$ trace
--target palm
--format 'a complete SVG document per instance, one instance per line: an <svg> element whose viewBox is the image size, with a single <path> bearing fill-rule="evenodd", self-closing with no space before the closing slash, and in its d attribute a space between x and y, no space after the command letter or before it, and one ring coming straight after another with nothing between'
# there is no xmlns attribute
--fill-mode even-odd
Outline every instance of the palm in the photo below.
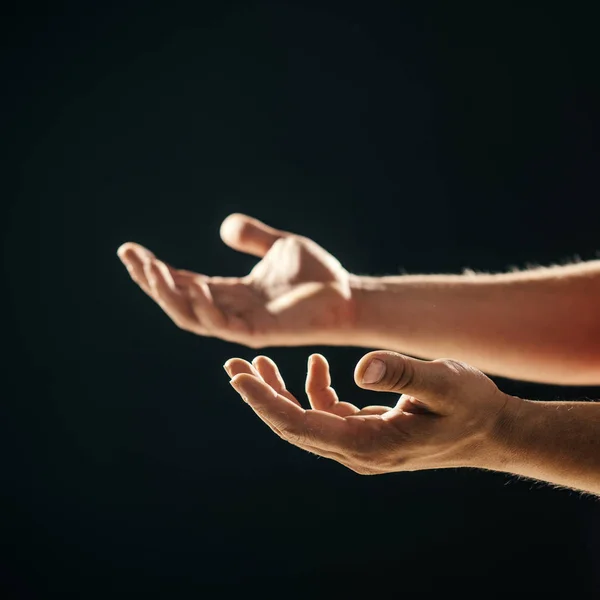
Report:
<svg viewBox="0 0 600 600"><path fill-rule="evenodd" d="M329 341L333 333L343 328L352 318L351 302L348 273L335 258L310 239L273 229L253 219L240 215L231 215L221 227L221 237L232 248L262 257L247 276L239 278L210 277L192 272L173 268L155 260L151 253L138 245L127 244L119 252L134 279L165 311L182 328L201 335L208 335L255 347L271 345L303 345Z"/></svg>
<svg viewBox="0 0 600 600"><path fill-rule="evenodd" d="M343 326L349 315L350 290L348 273L335 258L311 240L297 236L290 236L276 241L264 257L243 281L252 297L252 302L239 308L243 310L252 306L252 310L246 313L246 318L257 338L264 338L262 345L290 342L296 345L301 342L314 343L316 334L326 335Z"/></svg>
<svg viewBox="0 0 600 600"><path fill-rule="evenodd" d="M366 456L383 442L388 443L396 428L391 419L382 419L382 414L399 411L391 407L374 405L360 409L353 404L339 401L336 392L332 387L329 367L325 357L315 353L309 360L305 389L311 407L305 411L295 396L288 391L275 363L266 356L258 356L251 363L239 358L230 359L224 366L229 376L233 379L242 374L251 375L254 381L262 386L262 392L274 411L253 407L256 413L277 435L310 452L333 459L358 472L373 473L380 470L371 468L361 470L352 459L353 450ZM340 440L345 437L345 444L330 444L335 439Z"/></svg>

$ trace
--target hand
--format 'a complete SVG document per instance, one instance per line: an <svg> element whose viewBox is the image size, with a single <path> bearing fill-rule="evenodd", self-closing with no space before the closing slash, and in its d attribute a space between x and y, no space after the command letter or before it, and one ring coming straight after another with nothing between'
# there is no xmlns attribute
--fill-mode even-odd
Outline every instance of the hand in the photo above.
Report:
<svg viewBox="0 0 600 600"><path fill-rule="evenodd" d="M275 363L265 356L256 357L251 364L239 358L232 358L224 365L233 386L261 419L279 436L302 449L335 460L361 475L436 468L486 465L485 454L492 452L494 437L503 424L509 400L519 400L501 392L492 381L481 372L466 364L444 359L428 362L385 351L375 351L364 356L358 363L354 373L356 384L365 389L402 394L394 407L374 405L361 409L350 403L340 402L332 387L327 360L319 354L310 356L305 389L312 409L305 410L294 396L287 390Z"/></svg>
<svg viewBox="0 0 600 600"><path fill-rule="evenodd" d="M148 249L130 242L122 245L117 252L134 281L158 304L178 327L199 335L216 337L255 348L276 345L288 346L343 342L340 332L351 326L354 314L348 273L335 258L310 239L272 228L257 220L240 214L233 214L226 218L220 229L222 240L232 248L263 258L246 277L213 277L175 268L159 260Z"/></svg>

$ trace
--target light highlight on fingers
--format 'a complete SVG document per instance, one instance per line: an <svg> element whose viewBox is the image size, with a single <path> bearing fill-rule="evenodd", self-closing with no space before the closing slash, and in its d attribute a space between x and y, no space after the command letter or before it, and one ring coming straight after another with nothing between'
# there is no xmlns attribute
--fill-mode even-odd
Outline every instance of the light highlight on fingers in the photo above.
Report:
<svg viewBox="0 0 600 600"><path fill-rule="evenodd" d="M264 381L280 394L300 406L300 402L286 388L285 383L275 362L268 357L263 355L261 355L254 358L252 363Z"/></svg>
<svg viewBox="0 0 600 600"><path fill-rule="evenodd" d="M144 261L140 255L136 252L126 249L121 253L120 257L123 263L126 267L131 278L146 294L152 297L152 290L149 282L148 282L144 267Z"/></svg>
<svg viewBox="0 0 600 600"><path fill-rule="evenodd" d="M290 400L279 394L263 381L247 374L239 374L231 380L231 384L246 401L260 418L272 428L278 431L283 438L296 445L307 444L327 449L344 448L349 442L353 430L349 423L343 418L326 412L310 410L305 410Z"/></svg>
<svg viewBox="0 0 600 600"><path fill-rule="evenodd" d="M177 288L169 272L167 267L156 260L151 260L145 265L144 269L152 291L155 298L167 315L179 326L183 328L190 329L196 325L196 320L188 300L180 292Z"/></svg>
<svg viewBox="0 0 600 600"><path fill-rule="evenodd" d="M220 229L220 234L223 241L231 247L239 251L262 257L266 254L274 243L283 236L288 235L286 232L275 229L256 219L246 215L238 213L235 213L228 216L223 222Z"/></svg>
<svg viewBox="0 0 600 600"><path fill-rule="evenodd" d="M229 376L231 378L243 373L249 374L254 376L260 378L259 374L252 364L245 360L240 358L232 358L227 360L223 366L226 372Z"/></svg>
<svg viewBox="0 0 600 600"><path fill-rule="evenodd" d="M325 411L331 410L334 405L338 402L338 397L335 391L331 386L331 380L329 366L325 357L319 354L310 355L305 388L310 403L313 409Z"/></svg>
<svg viewBox="0 0 600 600"><path fill-rule="evenodd" d="M191 308L194 315L199 322L209 331L218 331L226 326L227 320L224 313L215 305L209 285L205 280L197 279L189 285L187 289L191 300Z"/></svg>

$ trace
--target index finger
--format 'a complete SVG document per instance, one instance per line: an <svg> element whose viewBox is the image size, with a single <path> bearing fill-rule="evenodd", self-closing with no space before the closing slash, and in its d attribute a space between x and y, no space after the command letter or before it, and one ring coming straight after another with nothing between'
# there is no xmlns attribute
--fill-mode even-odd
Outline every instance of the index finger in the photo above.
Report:
<svg viewBox="0 0 600 600"><path fill-rule="evenodd" d="M352 435L350 423L343 418L330 413L314 410L306 410L278 393L266 383L247 373L243 373L236 376L229 382L247 402L258 416L285 439L295 445L307 444L324 449L346 448Z"/></svg>

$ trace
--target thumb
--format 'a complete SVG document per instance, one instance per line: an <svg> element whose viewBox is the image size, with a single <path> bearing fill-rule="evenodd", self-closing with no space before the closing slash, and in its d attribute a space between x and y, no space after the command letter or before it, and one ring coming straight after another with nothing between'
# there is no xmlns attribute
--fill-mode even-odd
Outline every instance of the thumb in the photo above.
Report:
<svg viewBox="0 0 600 600"><path fill-rule="evenodd" d="M275 229L256 219L239 213L234 213L225 218L220 228L220 234L223 241L233 249L260 257L263 257L277 240L291 234L288 232Z"/></svg>
<svg viewBox="0 0 600 600"><path fill-rule="evenodd" d="M395 392L413 397L431 411L442 414L448 411L448 396L456 386L458 373L449 367L446 360L426 361L409 357L391 351L375 351L367 354L361 358L355 369L354 377L358 386L365 389L384 392Z"/></svg>

